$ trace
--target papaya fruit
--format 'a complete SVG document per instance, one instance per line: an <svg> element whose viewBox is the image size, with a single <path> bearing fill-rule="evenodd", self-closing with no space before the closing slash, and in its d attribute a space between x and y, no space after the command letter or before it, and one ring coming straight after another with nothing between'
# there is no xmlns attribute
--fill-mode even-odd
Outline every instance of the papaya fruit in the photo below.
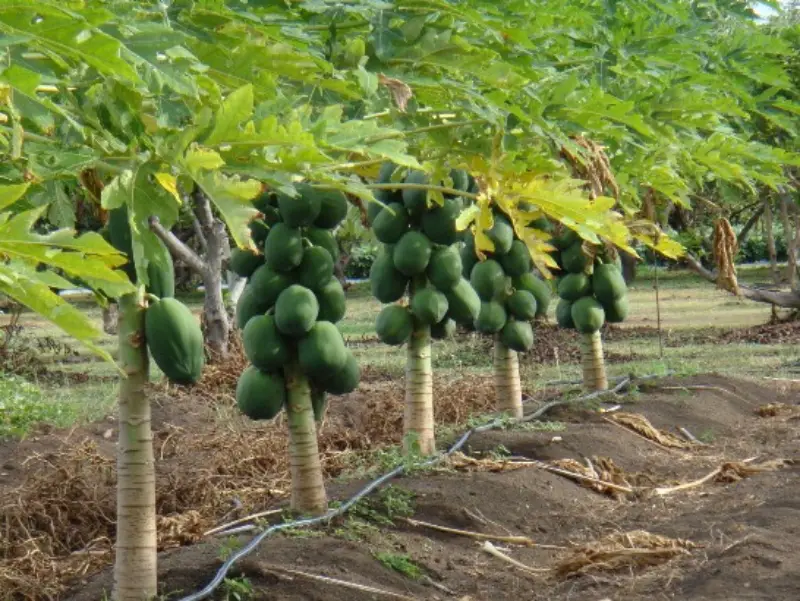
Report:
<svg viewBox="0 0 800 601"><path fill-rule="evenodd" d="M380 249L370 269L370 284L372 295L382 303L390 303L399 300L405 293L409 281L408 277L403 274L395 268L392 253L384 247Z"/></svg>
<svg viewBox="0 0 800 601"><path fill-rule="evenodd" d="M108 216L108 221L107 225L110 244L117 250L128 257L132 263L133 259L132 236L129 223L127 205L110 210Z"/></svg>
<svg viewBox="0 0 800 601"><path fill-rule="evenodd" d="M270 230L270 226L262 220L257 219L250 222L248 225L253 243L259 248L263 248L266 239Z"/></svg>
<svg viewBox="0 0 800 601"><path fill-rule="evenodd" d="M391 191L385 190L377 190L374 194L375 198L381 202L368 202L366 207L367 219L370 225L372 225L377 217L385 207L397 201L402 202L402 198L398 195L393 195Z"/></svg>
<svg viewBox="0 0 800 601"><path fill-rule="evenodd" d="M327 284L333 277L333 261L328 251L322 247L316 246L305 249L302 260L296 271L297 279L299 284L314 291L318 290Z"/></svg>
<svg viewBox="0 0 800 601"><path fill-rule="evenodd" d="M572 304L571 311L572 320L577 330L583 333L593 333L599 330L603 325L605 318L605 313L603 307L597 300L592 297L587 296L577 300Z"/></svg>
<svg viewBox="0 0 800 601"><path fill-rule="evenodd" d="M284 223L277 223L271 229L265 241L264 250L265 262L272 270L280 272L289 272L299 265L302 260L304 250L301 231Z"/></svg>
<svg viewBox="0 0 800 601"><path fill-rule="evenodd" d="M290 346L277 329L274 317L270 315L258 315L249 320L243 329L242 337L245 353L250 363L262 371L269 372L278 371L291 360L291 350Z"/></svg>
<svg viewBox="0 0 800 601"><path fill-rule="evenodd" d="M470 231L466 231L462 239L464 241L460 251L462 266L462 276L469 279L473 268L478 262L478 258L476 252L474 236Z"/></svg>
<svg viewBox="0 0 800 601"><path fill-rule="evenodd" d="M278 203L277 195L272 190L266 190L252 201L253 206L261 213L265 213L270 209L277 209Z"/></svg>
<svg viewBox="0 0 800 601"><path fill-rule="evenodd" d="M392 252L393 262L396 269L403 274L409 277L423 273L427 267L432 253L432 247L428 238L420 232L411 230L405 233L400 239L394 247Z"/></svg>
<svg viewBox="0 0 800 601"><path fill-rule="evenodd" d="M199 322L184 304L173 298L163 298L150 304L145 313L145 334L149 351L156 364L170 381L182 384L190 384L199 380L205 360L203 335Z"/></svg>
<svg viewBox="0 0 800 601"><path fill-rule="evenodd" d="M341 334L334 324L326 321L317 321L310 329L307 335L298 342L298 357L299 363L305 374L320 384L326 384L331 375L344 367L347 360L347 349Z"/></svg>
<svg viewBox="0 0 800 601"><path fill-rule="evenodd" d="M492 259L489 259L475 264L470 275L470 283L475 290L482 301L490 301L498 297L504 291L506 284L506 275L501 266L498 262Z"/></svg>
<svg viewBox="0 0 800 601"><path fill-rule="evenodd" d="M502 330L507 320L507 314L505 309L502 304L496 301L489 301L487 302L482 302L479 314L475 322L475 327L477 331L487 334L492 333L496 333Z"/></svg>
<svg viewBox="0 0 800 601"><path fill-rule="evenodd" d="M381 164L379 171L378 176L376 181L382 184L391 183L391 178L394 172L397 168L396 164L390 161L386 161Z"/></svg>
<svg viewBox="0 0 800 601"><path fill-rule="evenodd" d="M321 194L308 184L300 184L296 186L297 195L293 197L283 194L278 194L278 207L283 221L288 227L297 228L304 226L312 225L319 215L321 211Z"/></svg>
<svg viewBox="0 0 800 601"><path fill-rule="evenodd" d="M583 253L583 243L581 239L570 246L561 253L561 259L564 269L571 273L583 273L589 263L589 258Z"/></svg>
<svg viewBox="0 0 800 601"><path fill-rule="evenodd" d="M239 329L242 331L251 318L265 313L272 307L266 303L263 297L254 293L252 286L248 283L239 298L236 309L236 322Z"/></svg>
<svg viewBox="0 0 800 601"><path fill-rule="evenodd" d="M485 231L486 236L494 243L494 253L498 255L502 255L509 252L514 240L514 230L512 225L508 218L503 215L496 213L494 216L494 222L491 228Z"/></svg>
<svg viewBox="0 0 800 601"><path fill-rule="evenodd" d="M557 249L562 251L564 250L581 239L579 235L573 230L563 225L561 226L561 231L556 234L552 237L551 242Z"/></svg>
<svg viewBox="0 0 800 601"><path fill-rule="evenodd" d="M606 321L610 323L621 323L627 318L629 311L629 305L627 297L626 295L609 303L602 303L604 309Z"/></svg>
<svg viewBox="0 0 800 601"><path fill-rule="evenodd" d="M591 280L593 293L597 300L604 304L613 302L620 299L626 295L627 291L627 287L621 271L613 264L601 264L595 266Z"/></svg>
<svg viewBox="0 0 800 601"><path fill-rule="evenodd" d="M319 246L325 248L330 255L334 264L339 260L340 256L339 246L334 236L330 231L314 227L305 228L305 238L314 246Z"/></svg>
<svg viewBox="0 0 800 601"><path fill-rule="evenodd" d="M443 293L431 287L418 289L413 295L410 305L411 312L422 324L429 325L434 325L444 318L448 309L448 301Z"/></svg>
<svg viewBox="0 0 800 601"><path fill-rule="evenodd" d="M267 420L275 418L283 407L286 401L286 394L285 381L280 373L266 373L251 365L240 375L236 389L236 400L239 410L247 417L254 420Z"/></svg>
<svg viewBox="0 0 800 601"><path fill-rule="evenodd" d="M440 340L451 338L455 335L457 328L457 323L452 319L446 316L446 318L431 326L431 336L433 339Z"/></svg>
<svg viewBox="0 0 800 601"><path fill-rule="evenodd" d="M279 331L288 336L301 337L311 330L318 317L319 305L314 293L308 288L293 283L279 295L275 304L275 322Z"/></svg>
<svg viewBox="0 0 800 601"><path fill-rule="evenodd" d="M498 257L499 262L506 274L513 278L519 277L531 271L531 260L530 253L526 245L519 239L513 241L510 250L504 255Z"/></svg>
<svg viewBox="0 0 800 601"><path fill-rule="evenodd" d="M249 278L257 268L264 263L264 259L263 255L255 253L249 250L237 248L232 248L229 265L231 271L244 278Z"/></svg>
<svg viewBox="0 0 800 601"><path fill-rule="evenodd" d="M148 292L160 298L165 298L174 297L175 291L175 276L173 260L170 253L164 244L159 240L160 249L155 257L151 257L147 267L147 273L148 279L147 292Z"/></svg>
<svg viewBox="0 0 800 601"><path fill-rule="evenodd" d="M380 312L376 319L376 332L379 338L383 343L391 345L400 345L407 341L410 337L413 329L413 322L411 314L407 308L395 304L385 306Z"/></svg>
<svg viewBox="0 0 800 601"><path fill-rule="evenodd" d="M530 322L513 319L509 319L500 332L500 342L507 348L517 352L526 352L532 348L534 340L534 333Z"/></svg>
<svg viewBox="0 0 800 601"><path fill-rule="evenodd" d="M402 199L410 217L414 219L420 218L427 208L427 190L421 189L402 189ZM406 177L403 183L412 184L420 184L427 185L429 181L428 175L421 171L411 170Z"/></svg>
<svg viewBox="0 0 800 601"><path fill-rule="evenodd" d="M525 290L534 295L537 304L536 313L536 318L546 317L551 299L551 289L548 283L537 277L532 273L528 272L514 279L512 285L517 290Z"/></svg>
<svg viewBox="0 0 800 601"><path fill-rule="evenodd" d="M462 274L462 266L460 252L453 246L447 246L433 251L426 271L429 281L439 290L443 292L450 290L461 280Z"/></svg>
<svg viewBox="0 0 800 601"><path fill-rule="evenodd" d="M343 221L346 216L348 207L347 198L341 191L333 190L327 190L317 192L320 202L320 210L318 215L312 224L318 228L326 230L334 229Z"/></svg>
<svg viewBox="0 0 800 601"><path fill-rule="evenodd" d="M397 203L392 203L380 211L380 212L374 220L372 225L375 236L381 242L388 244L395 244L408 231L409 223L408 214L404 205Z"/></svg>
<svg viewBox="0 0 800 601"><path fill-rule="evenodd" d="M533 220L529 223L529 227L545 232L549 233L553 231L554 227L552 223L545 217L541 217Z"/></svg>
<svg viewBox="0 0 800 601"><path fill-rule="evenodd" d="M559 326L566 329L574 329L575 325L572 317L571 308L573 303L562 298L559 301L556 306L556 319Z"/></svg>
<svg viewBox="0 0 800 601"><path fill-rule="evenodd" d="M448 303L448 316L460 324L465 325L472 325L480 312L481 304L480 298L467 279L462 278L451 290L445 293Z"/></svg>
<svg viewBox="0 0 800 601"><path fill-rule="evenodd" d="M591 294L591 281L584 273L569 273L560 280L558 284L558 295L564 299L572 302L576 301L580 298Z"/></svg>
<svg viewBox="0 0 800 601"><path fill-rule="evenodd" d="M458 237L458 233L456 229L456 220L462 209L462 204L460 200L453 198L446 198L442 206L436 206L423 214L421 222L423 232L433 243L444 245L450 245L456 242Z"/></svg>
<svg viewBox="0 0 800 601"><path fill-rule="evenodd" d="M527 321L535 319L537 310L537 304L536 299L533 294L525 290L515 290L506 300L506 307L511 315L520 320Z"/></svg>
<svg viewBox="0 0 800 601"><path fill-rule="evenodd" d="M264 264L256 269L249 279L247 287L252 290L253 295L258 299L258 306L263 308L261 313L265 312L275 304L280 294L291 285L294 283L289 274L274 271L269 265Z"/></svg>
<svg viewBox="0 0 800 601"><path fill-rule="evenodd" d="M319 304L319 309L318 320L334 323L338 323L344 317L346 310L346 297L342 286L338 279L332 277L325 285L317 289L315 293Z"/></svg>
<svg viewBox="0 0 800 601"><path fill-rule="evenodd" d="M331 394L340 395L349 393L357 389L359 384L361 375L360 368L352 352L347 349L347 358L343 367L330 375L325 382L326 391Z"/></svg>
<svg viewBox="0 0 800 601"><path fill-rule="evenodd" d="M461 169L451 169L450 173L450 177L452 181L452 187L457 190L462 191L467 191L469 187L470 183L469 176L465 170Z"/></svg>

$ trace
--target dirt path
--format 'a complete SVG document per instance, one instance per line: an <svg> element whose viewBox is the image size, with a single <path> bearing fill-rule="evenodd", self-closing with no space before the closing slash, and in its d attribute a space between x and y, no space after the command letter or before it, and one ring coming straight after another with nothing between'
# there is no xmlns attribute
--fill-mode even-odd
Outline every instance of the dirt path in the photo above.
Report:
<svg viewBox="0 0 800 601"><path fill-rule="evenodd" d="M247 577L247 599L353 601L393 597L363 592L281 571L287 569L359 583L413 599L506 600L685 600L689 601L792 600L800 599L800 413L793 393L719 377L709 376L658 382L626 398L621 412L644 416L657 428L672 435L681 426L708 444L686 448L669 448L646 438L594 411L564 411L548 416L565 424L563 430L490 432L472 438L466 455L445 469L396 480L393 488L361 511L359 518L339 520L323 531L275 536L233 570L231 577ZM214 539L162 554L160 566L163 591L177 596L199 589L211 578L231 540ZM528 547L495 542L497 549L532 569L527 573L485 552L480 541L418 525L392 514L392 507L408 500L415 521L491 535L531 537L539 546ZM585 464L587 457L601 478L637 490L631 494L595 490L536 465L512 466L509 461L535 460L576 469L569 459ZM112 582L109 570L83 583L69 601L97 601ZM652 487L669 486L703 477L730 461L720 476L696 487L666 495L654 494ZM342 499L356 491L364 482L331 485L332 496ZM762 417L755 412L768 403L787 403L789 407L775 408L777 415ZM750 474L743 466L761 466L766 469Z"/></svg>

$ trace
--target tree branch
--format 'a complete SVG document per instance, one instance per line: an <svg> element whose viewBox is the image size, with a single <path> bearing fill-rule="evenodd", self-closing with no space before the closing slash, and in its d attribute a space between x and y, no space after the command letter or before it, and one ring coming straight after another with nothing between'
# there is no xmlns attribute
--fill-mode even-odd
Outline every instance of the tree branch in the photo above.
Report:
<svg viewBox="0 0 800 601"><path fill-rule="evenodd" d="M204 261L187 246L177 238L174 234L163 227L157 216L151 216L148 221L150 230L164 243L171 254L175 257L183 261L193 270L204 277L206 268Z"/></svg>
<svg viewBox="0 0 800 601"><path fill-rule="evenodd" d="M764 212L765 208L763 202L760 207L758 207L745 224L737 237L737 245L741 248L752 230Z"/></svg>
<svg viewBox="0 0 800 601"><path fill-rule="evenodd" d="M199 186L195 185L191 193L191 196L194 202L195 213L201 225L203 230L212 227L214 219L211 209L209 199Z"/></svg>
<svg viewBox="0 0 800 601"><path fill-rule="evenodd" d="M755 288L741 284L739 284L741 295L745 298L757 302L767 303L786 308L792 308L796 309L800 308L800 294L793 291L778 291ZM696 257L687 253L684 258L691 269L703 278L712 283L716 284L717 277L715 273L705 268Z"/></svg>

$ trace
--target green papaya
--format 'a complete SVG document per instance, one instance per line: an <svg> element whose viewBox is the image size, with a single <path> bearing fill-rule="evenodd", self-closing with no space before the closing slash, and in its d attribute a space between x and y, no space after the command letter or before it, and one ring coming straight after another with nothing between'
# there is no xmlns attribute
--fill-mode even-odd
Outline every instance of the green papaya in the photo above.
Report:
<svg viewBox="0 0 800 601"><path fill-rule="evenodd" d="M410 337L413 329L413 322L411 314L407 308L395 304L384 306L376 318L376 332L380 340L386 344L393 345L400 345L407 341Z"/></svg>
<svg viewBox="0 0 800 601"><path fill-rule="evenodd" d="M277 223L272 227L266 240L264 248L265 262L273 271L286 272L291 271L299 265L302 260L304 250L301 231L284 223Z"/></svg>
<svg viewBox="0 0 800 601"><path fill-rule="evenodd" d="M461 261L462 263L462 276L469 279L473 268L478 262L478 258L476 254L476 250L474 236L471 232L467 231L463 238L463 244L460 250Z"/></svg>
<svg viewBox="0 0 800 601"><path fill-rule="evenodd" d="M242 331L251 318L266 313L272 305L267 304L262 296L255 293L250 283L248 283L239 298L236 309L236 317L237 327Z"/></svg>
<svg viewBox="0 0 800 601"><path fill-rule="evenodd" d="M394 163L390 161L387 161L382 163L380 167L378 176L376 182L383 184L391 183L391 178L394 172L398 166Z"/></svg>
<svg viewBox="0 0 800 601"><path fill-rule="evenodd" d="M515 290L506 300L506 307L511 315L520 320L529 321L535 318L537 310L537 304L535 296L526 290Z"/></svg>
<svg viewBox="0 0 800 601"><path fill-rule="evenodd" d="M264 214L272 209L276 209L278 205L277 200L277 195L269 190L264 192L252 201L253 206L260 212Z"/></svg>
<svg viewBox="0 0 800 601"><path fill-rule="evenodd" d="M263 308L261 313L265 312L275 304L280 294L291 285L294 283L290 275L275 271L268 265L265 264L256 269L251 276L247 286L258 300L258 306Z"/></svg>
<svg viewBox="0 0 800 601"><path fill-rule="evenodd" d="M305 250L300 264L297 269L297 280L299 284L314 291L317 291L327 284L333 277L333 261L328 251L320 246L314 246Z"/></svg>
<svg viewBox="0 0 800 601"><path fill-rule="evenodd" d="M492 259L488 259L478 263L474 266L470 275L470 282L472 286L478 294L482 301L490 301L500 296L505 289L506 285L506 275L501 266L498 262Z"/></svg>
<svg viewBox="0 0 800 601"><path fill-rule="evenodd" d="M460 324L465 325L472 325L480 312L481 304L480 298L467 279L462 278L451 290L445 293L448 303L448 316Z"/></svg>
<svg viewBox="0 0 800 601"><path fill-rule="evenodd" d="M456 229L456 221L462 209L462 204L460 200L452 198L446 198L442 206L436 206L422 215L422 232L434 243L444 245L450 245L456 242L458 237L458 233Z"/></svg>
<svg viewBox="0 0 800 601"><path fill-rule="evenodd" d="M597 300L604 304L611 303L624 297L627 292L627 287L621 271L613 264L601 264L595 266L591 281L593 293Z"/></svg>
<svg viewBox="0 0 800 601"><path fill-rule="evenodd" d="M571 311L572 320L575 324L575 328L580 332L589 334L600 330L605 320L605 315L603 307L599 302L592 297L587 296L577 300L572 304Z"/></svg>
<svg viewBox="0 0 800 601"><path fill-rule="evenodd" d="M529 223L529 227L548 233L552 232L554 228L553 224L545 217L540 217L540 218L533 220Z"/></svg>
<svg viewBox="0 0 800 601"><path fill-rule="evenodd" d="M266 372L278 371L291 360L291 349L278 330L273 315L258 315L249 320L243 329L242 337L245 353L250 363L259 369Z"/></svg>
<svg viewBox="0 0 800 601"><path fill-rule="evenodd" d="M465 170L461 169L451 169L450 173L450 177L452 181L452 187L455 189L463 192L468 190L470 184L469 175Z"/></svg>
<svg viewBox="0 0 800 601"><path fill-rule="evenodd" d="M248 225L253 243L259 248L263 248L266 239L269 234L270 226L262 220L257 219L250 222Z"/></svg>
<svg viewBox="0 0 800 601"><path fill-rule="evenodd" d="M326 190L317 193L320 201L320 210L318 215L314 221L313 225L324 230L335 229L345 218L347 213L348 205L346 196L341 191L333 190Z"/></svg>
<svg viewBox="0 0 800 601"><path fill-rule="evenodd" d="M513 319L509 319L503 328L500 333L500 342L507 348L517 352L526 352L532 348L534 340L534 335L533 330L529 322Z"/></svg>
<svg viewBox="0 0 800 601"><path fill-rule="evenodd" d="M402 199L410 217L415 219L420 217L427 210L427 190L423 189L402 189ZM407 174L404 183L428 185L429 181L428 175L421 171L413 170Z"/></svg>
<svg viewBox="0 0 800 601"><path fill-rule="evenodd" d="M519 239L513 241L509 252L498 257L499 262L506 274L513 278L519 277L531 271L531 260L530 253L526 245Z"/></svg>
<svg viewBox="0 0 800 601"><path fill-rule="evenodd" d="M561 225L561 231L552 237L551 242L557 249L562 251L577 242L581 240L580 236L573 230L565 226Z"/></svg>
<svg viewBox="0 0 800 601"><path fill-rule="evenodd" d="M343 367L332 374L327 378L325 384L327 392L331 394L338 395L346 394L352 392L358 388L361 374L359 365L351 351L347 350L347 358Z"/></svg>
<svg viewBox="0 0 800 601"><path fill-rule="evenodd" d="M374 224L376 218L386 206L398 201L403 202L399 195L393 195L392 191L384 190L377 190L374 194L375 198L381 202L368 202L366 207L367 219L370 225Z"/></svg>
<svg viewBox="0 0 800 601"><path fill-rule="evenodd" d="M281 333L294 337L301 337L310 331L318 317L319 305L314 293L309 289L297 284L293 284L280 293L275 304L275 320L277 327Z"/></svg>
<svg viewBox="0 0 800 601"><path fill-rule="evenodd" d="M236 400L239 410L247 417L254 420L267 420L272 419L278 415L286 402L286 394L285 381L280 373L266 373L251 365L240 375L236 389Z"/></svg>
<svg viewBox="0 0 800 601"><path fill-rule="evenodd" d="M205 360L203 334L198 320L184 304L173 298L164 298L151 303L145 313L145 334L149 351L156 364L170 381L182 384L194 383L200 378Z"/></svg>
<svg viewBox="0 0 800 601"><path fill-rule="evenodd" d="M408 231L409 223L408 213L403 205L398 203L393 203L382 209L373 222L373 230L377 239L386 244L394 244L398 242L403 235Z"/></svg>
<svg viewBox="0 0 800 601"><path fill-rule="evenodd" d="M451 338L455 335L457 328L456 321L448 317L431 326L431 336L433 339L440 340Z"/></svg>
<svg viewBox="0 0 800 601"><path fill-rule="evenodd" d="M147 267L148 282L147 291L148 292L160 298L165 298L174 297L175 291L175 276L173 260L169 251L159 239L160 251L156 257L151 258Z"/></svg>
<svg viewBox="0 0 800 601"><path fill-rule="evenodd" d="M334 236L330 231L314 227L305 228L305 238L314 246L319 246L325 248L331 256L334 264L339 260L340 256L339 246Z"/></svg>
<svg viewBox="0 0 800 601"><path fill-rule="evenodd" d="M496 301L490 301L486 302L482 302L479 314L475 322L475 327L477 331L487 334L492 333L496 333L502 330L507 320L507 314L502 304Z"/></svg>
<svg viewBox="0 0 800 601"><path fill-rule="evenodd" d="M328 321L332 323L338 323L344 317L346 310L346 297L342 286L338 279L332 277L327 283L316 291L316 295L319 305L318 321Z"/></svg>
<svg viewBox="0 0 800 601"><path fill-rule="evenodd" d="M298 355L299 363L305 374L321 384L327 382L329 378L344 367L348 357L347 351L341 334L334 324L324 321L317 321L309 330L307 335L298 342Z"/></svg>
<svg viewBox="0 0 800 601"><path fill-rule="evenodd" d="M453 246L447 246L433 251L426 271L430 282L439 290L443 292L450 290L461 280L462 274L462 266L460 252Z"/></svg>
<svg viewBox="0 0 800 601"><path fill-rule="evenodd" d="M559 326L566 329L574 329L575 325L572 316L571 309L573 303L562 298L559 301L556 306L556 319Z"/></svg>
<svg viewBox="0 0 800 601"><path fill-rule="evenodd" d="M432 252L432 247L428 238L423 234L417 231L412 230L405 233L394 247L392 253L393 261L395 268L403 274L410 277L424 272L429 262Z"/></svg>
<svg viewBox="0 0 800 601"><path fill-rule="evenodd" d="M133 259L132 237L129 223L127 205L110 210L108 214L108 222L107 224L110 243L113 247L121 253L127 256L132 263Z"/></svg>
<svg viewBox="0 0 800 601"><path fill-rule="evenodd" d="M494 254L501 255L508 253L512 246L515 237L513 227L508 218L503 215L495 213L492 227L485 231L486 235L494 244Z"/></svg>
<svg viewBox="0 0 800 601"><path fill-rule="evenodd" d="M422 324L429 325L434 325L443 319L447 312L448 308L448 302L444 294L432 287L418 289L412 297L410 305L411 312Z"/></svg>
<svg viewBox="0 0 800 601"><path fill-rule="evenodd" d="M569 273L560 280L558 284L558 293L559 297L572 302L577 301L579 298L590 295L592 290L590 280L584 273Z"/></svg>
<svg viewBox="0 0 800 601"><path fill-rule="evenodd" d="M255 253L249 250L237 248L232 248L229 265L231 271L244 278L249 278L257 268L264 263L264 259L263 255Z"/></svg>
<svg viewBox="0 0 800 601"><path fill-rule="evenodd" d="M288 226L294 228L298 228L304 226L312 225L319 215L321 211L321 194L308 184L300 184L295 187L299 195L293 197L283 194L278 194L278 207L284 223Z"/></svg>
<svg viewBox="0 0 800 601"><path fill-rule="evenodd" d="M370 269L370 284L372 295L382 303L390 303L399 300L405 293L409 281L408 277L403 274L395 268L392 253L385 248L381 248Z"/></svg>
<svg viewBox="0 0 800 601"><path fill-rule="evenodd" d="M581 239L570 246L561 253L561 259L564 269L571 273L583 273L589 263L589 258L583 253L583 243Z"/></svg>
<svg viewBox="0 0 800 601"><path fill-rule="evenodd" d="M536 312L536 318L541 318L546 316L548 311L551 298L551 288L546 282L536 276L532 273L528 272L513 280L513 287L517 290L525 290L533 294L536 300L537 307Z"/></svg>
<svg viewBox="0 0 800 601"><path fill-rule="evenodd" d="M629 305L627 295L620 298L609 303L603 303L606 321L610 323L621 323L626 319L629 313Z"/></svg>

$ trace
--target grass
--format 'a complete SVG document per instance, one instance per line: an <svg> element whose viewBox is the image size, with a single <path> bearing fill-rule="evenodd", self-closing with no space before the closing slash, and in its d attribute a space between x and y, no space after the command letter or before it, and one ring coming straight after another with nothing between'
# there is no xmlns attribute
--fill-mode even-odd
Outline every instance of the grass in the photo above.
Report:
<svg viewBox="0 0 800 601"><path fill-rule="evenodd" d="M654 330L633 338L605 343L606 352L633 357L628 362L608 364L609 375L676 373L686 375L712 371L742 376L757 376L767 373L775 377L795 375L798 352L790 345L718 344L693 335L709 331L765 324L771 315L768 305L741 300L719 290L686 270L658 269L659 301L656 305L655 272L652 266L643 266L630 290L631 313L624 328L648 326ZM94 421L113 412L117 387L115 367L97 359L62 332L32 313L24 313L20 321L23 328L21 344L30 346L37 359L44 361L58 361L70 354L77 354L58 366L59 371L86 375L89 381L84 384L71 383L74 379L38 381L4 375L0 379L0 436L22 437L38 422L62 427ZM373 343L359 344L360 339L374 338L374 320L382 305L370 296L368 283L359 283L349 288L347 314L341 325L344 336L353 343L353 351L360 363L384 370L401 379L404 372L406 349ZM440 340L434 347L433 364L437 377L449 378L465 372L491 375L491 361L482 345ZM523 357L521 367L525 388L534 390L551 380L580 378L580 366L575 363L537 364ZM768 267L746 266L739 269L741 282L769 282ZM364 470L387 464L395 465L400 453L386 448L383 457L364 458ZM659 346L656 331L659 309L662 340L678 334L688 340L680 346ZM102 322L100 309L84 301L75 302L99 327ZM98 344L113 355L116 351L116 337L104 335ZM202 297L197 293L184 299L197 314L201 309ZM150 370L153 381L162 375L153 363ZM0 315L0 326L6 325L9 317ZM550 310L552 322L555 305L553 301Z"/></svg>

